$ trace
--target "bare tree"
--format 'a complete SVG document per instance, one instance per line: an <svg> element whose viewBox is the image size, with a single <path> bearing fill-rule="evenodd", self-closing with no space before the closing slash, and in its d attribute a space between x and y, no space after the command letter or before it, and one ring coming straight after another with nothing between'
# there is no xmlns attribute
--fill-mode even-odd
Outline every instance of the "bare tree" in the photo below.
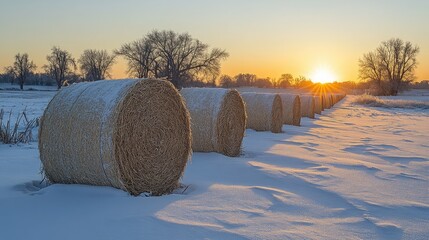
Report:
<svg viewBox="0 0 429 240"><path fill-rule="evenodd" d="M294 80L293 75L288 73L286 74L282 74L278 80L278 87L283 88L285 88L290 87Z"/></svg>
<svg viewBox="0 0 429 240"><path fill-rule="evenodd" d="M15 73L13 67L14 66L8 66L4 68L5 73L5 77L9 79L11 84L13 85L13 84L15 80Z"/></svg>
<svg viewBox="0 0 429 240"><path fill-rule="evenodd" d="M15 55L15 60L12 66L8 67L5 68L6 72L10 75L12 76L12 84L14 79L18 80L19 86L20 84L20 89L23 90L23 86L28 77L31 75L36 68L36 66L33 62L29 60L29 57L27 53L21 54L19 53Z"/></svg>
<svg viewBox="0 0 429 240"><path fill-rule="evenodd" d="M257 78L258 77L254 74L251 74L247 73L245 74L241 73L233 77L236 82L237 86L253 86Z"/></svg>
<svg viewBox="0 0 429 240"><path fill-rule="evenodd" d="M298 77L294 78L293 82L293 86L299 88L304 88L309 86L313 84L311 80L306 78L305 76L299 75Z"/></svg>
<svg viewBox="0 0 429 240"><path fill-rule="evenodd" d="M366 54L364 54L362 59L359 59L359 76L361 79L365 79L373 81L377 84L378 88L382 89L381 88L381 82L383 79L383 69L381 59L377 56L377 52L370 52Z"/></svg>
<svg viewBox="0 0 429 240"><path fill-rule="evenodd" d="M304 76L300 75L299 76L292 79L291 80L291 85L295 87L299 87L301 83L302 82L306 80L306 78Z"/></svg>
<svg viewBox="0 0 429 240"><path fill-rule="evenodd" d="M115 55L109 53L105 50L96 50L90 49L84 51L79 60L80 68L85 80L90 81L104 80L109 77L111 77L110 72L111 68L114 63Z"/></svg>
<svg viewBox="0 0 429 240"><path fill-rule="evenodd" d="M122 56L128 61L128 74L134 77L141 78L149 78L151 73L156 77L159 67L156 61L156 57L154 53L154 48L152 44L146 38L142 38L133 42L122 45L119 50L115 50L115 54Z"/></svg>
<svg viewBox="0 0 429 240"><path fill-rule="evenodd" d="M394 38L387 41L385 41L373 52L364 54L363 58L359 59L359 77L364 80L368 80L376 82L379 89L379 94L383 94L396 95L403 85L405 83L414 80L414 71L418 64L416 57L419 52L419 46L414 46L409 42L405 42L398 38ZM389 88L387 89L383 89L383 84Z"/></svg>
<svg viewBox="0 0 429 240"><path fill-rule="evenodd" d="M155 30L147 35L147 38L155 49L155 54L157 57L155 61L158 66L158 77L168 77L177 88L181 88L183 85L183 80L190 77L196 78L203 76L217 76L220 71L220 61L228 57L228 53L224 50L214 48L209 53L208 45L203 43L196 39L194 39L187 33L178 34L172 31L159 31Z"/></svg>
<svg viewBox="0 0 429 240"><path fill-rule="evenodd" d="M233 78L228 75L224 75L220 76L219 80L219 84L221 87L228 88L233 87L235 86L235 82L234 82Z"/></svg>
<svg viewBox="0 0 429 240"><path fill-rule="evenodd" d="M273 87L273 84L270 78L257 78L254 83L253 85L259 88L268 88Z"/></svg>
<svg viewBox="0 0 429 240"><path fill-rule="evenodd" d="M62 50L58 47L53 47L50 55L47 56L48 64L44 66L46 72L56 81L58 89L60 89L69 74L73 73L73 70L76 70L76 63L74 59L68 51Z"/></svg>

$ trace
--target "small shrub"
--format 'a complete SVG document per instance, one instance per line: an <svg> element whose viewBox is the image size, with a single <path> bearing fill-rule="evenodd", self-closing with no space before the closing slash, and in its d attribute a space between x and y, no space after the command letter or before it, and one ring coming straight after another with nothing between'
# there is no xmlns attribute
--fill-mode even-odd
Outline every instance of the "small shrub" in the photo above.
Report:
<svg viewBox="0 0 429 240"><path fill-rule="evenodd" d="M25 110L21 113L18 114L15 123L11 122L12 116L12 110L9 112L7 120L5 117L5 111L2 109L0 109L0 142L6 144L27 143L33 140L32 130L38 126L38 118L36 118L29 120L27 117Z"/></svg>
<svg viewBox="0 0 429 240"><path fill-rule="evenodd" d="M429 109L429 102L425 101L402 100L400 99L395 100L391 99L382 99L378 97L366 94L356 97L355 101L353 102L362 105L366 105L372 107L394 108L415 109L419 108L420 109Z"/></svg>

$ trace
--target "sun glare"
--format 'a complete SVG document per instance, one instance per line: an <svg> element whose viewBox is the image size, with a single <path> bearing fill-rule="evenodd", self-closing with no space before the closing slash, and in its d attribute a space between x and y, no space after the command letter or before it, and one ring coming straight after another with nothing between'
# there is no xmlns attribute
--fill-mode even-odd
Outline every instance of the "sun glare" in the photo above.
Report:
<svg viewBox="0 0 429 240"><path fill-rule="evenodd" d="M324 67L320 67L313 72L311 76L311 80L316 83L329 83L333 82L337 80L337 78L328 68Z"/></svg>

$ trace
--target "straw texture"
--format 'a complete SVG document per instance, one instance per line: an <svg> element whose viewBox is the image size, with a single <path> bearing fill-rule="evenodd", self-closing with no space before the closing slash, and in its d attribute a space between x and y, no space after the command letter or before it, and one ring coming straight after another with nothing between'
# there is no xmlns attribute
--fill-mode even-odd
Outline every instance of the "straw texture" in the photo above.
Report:
<svg viewBox="0 0 429 240"><path fill-rule="evenodd" d="M325 99L326 96L323 94L318 94L316 95L320 96L321 102L321 111L324 111L325 110L325 106L324 105L326 100Z"/></svg>
<svg viewBox="0 0 429 240"><path fill-rule="evenodd" d="M315 117L315 101L312 95L300 95L301 103L301 113L302 117L316 118Z"/></svg>
<svg viewBox="0 0 429 240"><path fill-rule="evenodd" d="M171 83L161 80L147 79L143 80L110 80L75 84L65 88L57 93L44 112L39 131L39 144L40 156L46 177L53 183L73 183L109 186L125 190L133 195L138 195L144 191L158 196L170 192L177 187L191 153L191 135L189 115L182 98Z"/></svg>
<svg viewBox="0 0 429 240"><path fill-rule="evenodd" d="M279 133L282 131L283 117L283 113L282 100L278 94L260 93L255 93L247 92L241 94L243 99L245 103L247 116L247 128L253 129L257 131L270 131L274 133Z"/></svg>
<svg viewBox="0 0 429 240"><path fill-rule="evenodd" d="M335 103L334 100L335 100L333 94L328 94L328 95L330 102L331 105L329 106L333 107Z"/></svg>
<svg viewBox="0 0 429 240"><path fill-rule="evenodd" d="M333 94L333 98L334 104L335 104L342 100L345 96L344 94Z"/></svg>
<svg viewBox="0 0 429 240"><path fill-rule="evenodd" d="M283 112L283 123L289 125L291 125L300 126L301 116L301 104L299 95L289 94L279 94L282 100Z"/></svg>
<svg viewBox="0 0 429 240"><path fill-rule="evenodd" d="M315 95L313 96L314 100L314 106L315 104L314 111L317 114L321 114L321 113L323 109L323 103L322 96L320 95Z"/></svg>
<svg viewBox="0 0 429 240"><path fill-rule="evenodd" d="M324 96L324 100L323 98L324 102L323 103L324 109L330 109L333 105L332 99L332 95L329 93L325 93Z"/></svg>
<svg viewBox="0 0 429 240"><path fill-rule="evenodd" d="M183 88L180 92L184 98L191 117L192 141L192 148L194 152L211 152L213 151L221 153L227 156L238 156L241 152L241 146L246 126L246 115L244 103L239 93L235 90L230 89L208 88Z"/></svg>

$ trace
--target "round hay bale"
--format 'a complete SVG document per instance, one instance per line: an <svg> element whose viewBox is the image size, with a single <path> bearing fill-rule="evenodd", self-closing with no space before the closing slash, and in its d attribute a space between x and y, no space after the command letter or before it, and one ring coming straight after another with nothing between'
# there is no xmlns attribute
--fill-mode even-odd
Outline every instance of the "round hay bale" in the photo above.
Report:
<svg viewBox="0 0 429 240"><path fill-rule="evenodd" d="M192 143L192 149L196 152L209 152L213 151L221 153L227 156L238 156L241 152L241 146L246 126L246 115L244 103L238 91L230 89L208 88L183 88L180 92L184 98L191 117Z"/></svg>
<svg viewBox="0 0 429 240"><path fill-rule="evenodd" d="M138 195L143 192L148 192L154 195L160 195L171 192L177 187L191 153L191 135L189 114L182 98L172 84L162 80L147 79L143 80L111 80L74 84L59 91L50 102L44 113L39 131L39 145L40 157L46 177L53 183L84 184L110 186L124 190L133 195Z"/></svg>
<svg viewBox="0 0 429 240"><path fill-rule="evenodd" d="M324 96L324 101L323 105L324 109L330 109L333 105L332 99L332 95L328 93L325 93Z"/></svg>
<svg viewBox="0 0 429 240"><path fill-rule="evenodd" d="M334 98L333 94L328 94L329 99L330 103L330 106L333 107L335 105Z"/></svg>
<svg viewBox="0 0 429 240"><path fill-rule="evenodd" d="M338 101L337 94L332 94L332 103L335 105Z"/></svg>
<svg viewBox="0 0 429 240"><path fill-rule="evenodd" d="M316 96L320 96L321 102L321 111L324 111L325 110L324 105L326 100L325 99L325 95L323 94L319 94Z"/></svg>
<svg viewBox="0 0 429 240"><path fill-rule="evenodd" d="M279 94L281 98L282 102L283 110L283 123L289 125L291 125L300 126L301 116L301 104L299 95L289 94Z"/></svg>
<svg viewBox="0 0 429 240"><path fill-rule="evenodd" d="M316 118L315 117L315 101L312 95L302 95L300 96L301 100L301 113L302 117Z"/></svg>
<svg viewBox="0 0 429 240"><path fill-rule="evenodd" d="M270 131L274 133L279 133L282 131L283 117L282 100L278 94L262 93L255 93L248 92L244 93L240 93L245 103L247 116L247 128L253 129L257 131Z"/></svg>
<svg viewBox="0 0 429 240"><path fill-rule="evenodd" d="M322 99L322 103L324 110L327 109L328 109L329 104L328 100L327 95L326 93L322 94L321 93Z"/></svg>
<svg viewBox="0 0 429 240"><path fill-rule="evenodd" d="M313 96L314 100L314 112L317 114L321 114L323 106L322 103L323 105L322 101L322 97L319 95L315 95Z"/></svg>

